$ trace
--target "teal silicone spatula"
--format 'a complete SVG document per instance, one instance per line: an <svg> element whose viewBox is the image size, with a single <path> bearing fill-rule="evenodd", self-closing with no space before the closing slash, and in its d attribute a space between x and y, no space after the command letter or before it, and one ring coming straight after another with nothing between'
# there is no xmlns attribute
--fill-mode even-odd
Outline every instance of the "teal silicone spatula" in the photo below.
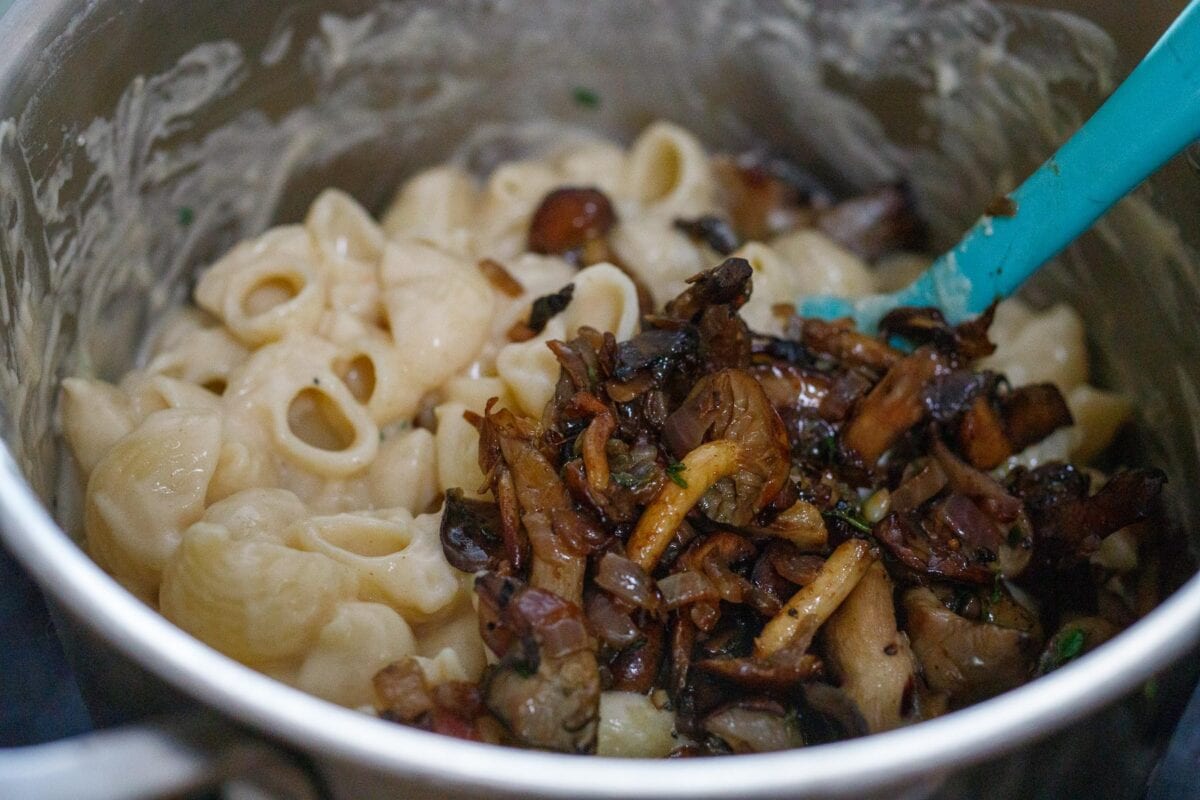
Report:
<svg viewBox="0 0 1200 800"><path fill-rule="evenodd" d="M861 330L873 332L885 313L899 306L936 306L954 324L981 313L996 299L1009 296L1042 265L1090 227L1109 208L1200 135L1200 0L1193 0L1145 58L1091 118L1066 143L1009 196L1016 210L1012 216L981 218L953 249L939 257L915 282L896 292L851 300L829 296L802 297L798 305L800 315L827 318L852 317Z"/></svg>

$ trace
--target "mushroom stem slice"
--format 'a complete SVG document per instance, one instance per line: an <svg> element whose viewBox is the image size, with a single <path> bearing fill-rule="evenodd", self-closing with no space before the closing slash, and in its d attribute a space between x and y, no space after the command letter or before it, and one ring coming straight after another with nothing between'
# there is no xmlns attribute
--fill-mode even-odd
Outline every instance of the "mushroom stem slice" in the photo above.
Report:
<svg viewBox="0 0 1200 800"><path fill-rule="evenodd" d="M859 539L850 539L835 549L811 583L803 587L790 598L779 613L767 623L755 641L755 657L766 658L782 649L813 635L843 602L858 583L874 561L867 543Z"/></svg>
<svg viewBox="0 0 1200 800"><path fill-rule="evenodd" d="M666 483L652 503L645 510L627 544L627 556L649 573L653 571L659 559L687 514L715 482L736 473L739 463L739 445L732 441L721 439L698 446L683 458L679 472L682 481Z"/></svg>
<svg viewBox="0 0 1200 800"><path fill-rule="evenodd" d="M830 618L822 630L824 646L834 672L846 694L857 703L871 733L892 729L902 724L905 714L905 694L914 681L914 659L906 636L898 631L893 601L893 585L882 562L874 561L845 601Z"/></svg>

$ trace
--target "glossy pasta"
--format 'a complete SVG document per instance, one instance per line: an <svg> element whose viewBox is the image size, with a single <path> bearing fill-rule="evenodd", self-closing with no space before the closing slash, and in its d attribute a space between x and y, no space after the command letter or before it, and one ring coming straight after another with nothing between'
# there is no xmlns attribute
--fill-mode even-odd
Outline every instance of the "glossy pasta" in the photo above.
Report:
<svg viewBox="0 0 1200 800"><path fill-rule="evenodd" d="M83 376L66 380L62 390L61 423L86 482L84 536L94 559L136 595L212 647L323 698L355 708L377 702L371 679L390 664L413 658L429 683L477 680L494 657L484 649L471 577L450 566L439 537L445 496L455 490L479 500L496 500L494 476L481 467L480 420L492 407L539 419L560 386L560 360L550 346L594 328L624 342L639 334L645 301L660 306L689 288L688 279L730 255L751 265L753 293L739 313L752 330L781 337L787 330L790 303L805 293L861 294L874 290L884 272L819 226L796 221L725 250L713 221L729 215L728 162L713 158L689 132L671 123L654 123L626 149L599 141L501 165L481 181L454 165L435 166L408 179L378 223L348 195L331 189L316 198L302 224L281 226L240 244L202 273L189 306L164 323L146 362L115 385ZM1051 382L1064 394L1076 423L1009 459L1008 466L1098 454L1131 413L1124 398L1089 386L1082 321L1064 305L1038 312L1008 300L997 308L993 336L1000 345L983 366L1006 375L1013 385ZM671 714L645 693L606 690L599 700L598 752L615 756L664 756L676 747ZM611 204L613 220L603 233L562 252L530 252L530 231L550 194L563 187L594 187ZM854 598L893 591L882 568L859 567L870 577L827 623L828 630L854 630ZM862 706L880 728L899 723L896 709ZM1114 538L1104 557L1128 567L1130 549ZM840 670L855 687L873 680L849 660ZM563 306L539 321L538 309L556 296ZM532 531L552 523L529 514L523 524Z"/></svg>

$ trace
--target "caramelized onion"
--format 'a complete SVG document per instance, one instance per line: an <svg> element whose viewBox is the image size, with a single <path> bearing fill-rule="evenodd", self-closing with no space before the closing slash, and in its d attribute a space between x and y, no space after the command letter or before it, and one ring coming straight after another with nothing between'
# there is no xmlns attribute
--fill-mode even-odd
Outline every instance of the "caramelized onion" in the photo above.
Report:
<svg viewBox="0 0 1200 800"><path fill-rule="evenodd" d="M635 562L610 552L605 554L600 560L595 578L596 585L610 592L615 596L635 606L652 611L657 610L661 603L652 580L646 572Z"/></svg>
<svg viewBox="0 0 1200 800"><path fill-rule="evenodd" d="M720 598L719 593L706 576L694 571L687 570L659 579L657 585L667 609L673 610L682 606L704 601L714 601Z"/></svg>

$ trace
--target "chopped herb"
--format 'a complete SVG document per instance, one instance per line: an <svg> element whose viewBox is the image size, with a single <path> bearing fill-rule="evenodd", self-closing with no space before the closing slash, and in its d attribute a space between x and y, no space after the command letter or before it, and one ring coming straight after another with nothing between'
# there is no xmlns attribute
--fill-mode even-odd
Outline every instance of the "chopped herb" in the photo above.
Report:
<svg viewBox="0 0 1200 800"><path fill-rule="evenodd" d="M1014 547L1018 546L1022 537L1021 532L1018 527L1014 527L1008 532L1007 539L1007 543L1009 547Z"/></svg>
<svg viewBox="0 0 1200 800"><path fill-rule="evenodd" d="M1073 628L1063 633L1057 641L1055 649L1056 666L1060 666L1079 655L1083 649L1086 637L1084 631L1078 628Z"/></svg>
<svg viewBox="0 0 1200 800"><path fill-rule="evenodd" d="M648 641L645 637L640 637L627 647L624 652L629 653L637 652L645 647Z"/></svg>
<svg viewBox="0 0 1200 800"><path fill-rule="evenodd" d="M513 669L521 678L529 678L536 674L537 669L524 661L515 663Z"/></svg>
<svg viewBox="0 0 1200 800"><path fill-rule="evenodd" d="M686 469L686 465L681 462L672 462L666 466L665 470L668 477L677 485L682 488L688 488L688 483L682 474Z"/></svg>
<svg viewBox="0 0 1200 800"><path fill-rule="evenodd" d="M836 458L838 449L837 444L837 437L836 433L832 433L821 440L821 454L825 460L832 463Z"/></svg>
<svg viewBox="0 0 1200 800"><path fill-rule="evenodd" d="M544 329L549 320L567 308L572 298L574 289L574 284L568 284L557 292L537 298L533 301L527 327L536 335Z"/></svg>
<svg viewBox="0 0 1200 800"><path fill-rule="evenodd" d="M185 206L178 208L178 221L181 226L188 226L194 221L194 212L192 208Z"/></svg>
<svg viewBox="0 0 1200 800"><path fill-rule="evenodd" d="M600 94L588 87L578 86L572 89L572 97L575 103L583 108L590 109L595 109L599 107L601 100Z"/></svg>
<svg viewBox="0 0 1200 800"><path fill-rule="evenodd" d="M993 604L998 603L1002 598L1001 576L997 574L994 578L992 590L990 596L990 602Z"/></svg>
<svg viewBox="0 0 1200 800"><path fill-rule="evenodd" d="M841 520L862 533L871 533L871 525L863 518L861 510L844 498L838 501L832 510L823 512L825 516Z"/></svg>
<svg viewBox="0 0 1200 800"><path fill-rule="evenodd" d="M1152 702L1156 699L1158 688L1157 680L1154 677L1145 682L1142 688L1142 695L1148 702Z"/></svg>

